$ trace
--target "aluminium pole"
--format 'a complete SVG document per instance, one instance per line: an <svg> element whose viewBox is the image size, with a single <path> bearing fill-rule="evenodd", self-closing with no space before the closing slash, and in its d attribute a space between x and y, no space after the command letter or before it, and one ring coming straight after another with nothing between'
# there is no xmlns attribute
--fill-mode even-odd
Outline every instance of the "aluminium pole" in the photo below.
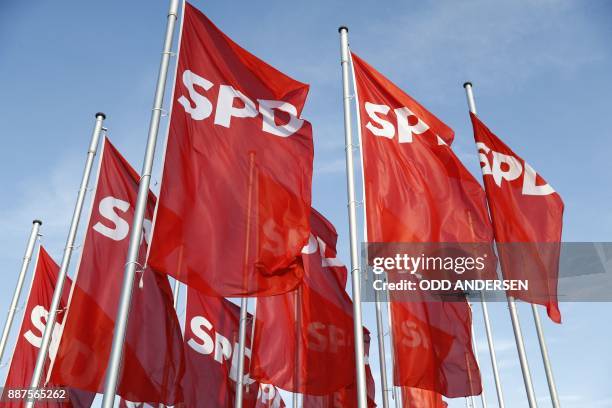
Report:
<svg viewBox="0 0 612 408"><path fill-rule="evenodd" d="M387 312L389 331L389 335L390 351L392 364L392 389L395 401L395 407L400 408L403 406L402 395L402 387L395 386L395 366L394 368L395 360L395 354L393 334L392 327L392 317L390 308L391 302L388 298L387 305ZM387 291L388 297L390 293Z"/></svg>
<svg viewBox="0 0 612 408"><path fill-rule="evenodd" d="M528 400L530 408L537 408L537 404L529 367L523 338L517 311L515 299L511 296L507 296L508 307L510 312L514 334L522 372Z"/></svg>
<svg viewBox="0 0 612 408"><path fill-rule="evenodd" d="M516 345L521 367L523 379L530 408L536 408L537 404L534 390L529 367L521 328L515 301L514 297L510 296L507 296L507 301L513 329ZM473 92L473 86L471 82L467 82L463 84L466 91L467 102L470 111L476 116L476 107ZM499 380L497 377L496 382Z"/></svg>
<svg viewBox="0 0 612 408"><path fill-rule="evenodd" d="M495 383L498 402L500 408L505 408L502 389L500 376L497 361L493 337L489 315L487 302L485 301L483 292L481 290L480 294L481 300L481 304L487 339L488 344Z"/></svg>
<svg viewBox="0 0 612 408"><path fill-rule="evenodd" d="M377 327L379 355L379 362L381 373L381 380L382 396L383 408L389 408L389 404L388 391L389 391L388 384L386 362L386 358L384 336L384 325L379 292L376 290L375 297L376 321Z"/></svg>
<svg viewBox="0 0 612 408"><path fill-rule="evenodd" d="M248 311L248 298L242 296L240 307L239 334L239 340L237 370L235 402L234 406L237 408L242 408L243 402L244 374L244 364L245 352Z"/></svg>
<svg viewBox="0 0 612 408"><path fill-rule="evenodd" d="M124 341L126 332L134 278L138 261L139 250L143 232L143 222L148 199L149 188L162 109L175 25L178 17L179 0L170 0L169 10L167 16L167 23L154 100L149 126L148 137L139 186L134 215L130 231L130 238L124 273L121 293L118 308L110 355L106 375L102 408L113 408L119 376Z"/></svg>
<svg viewBox="0 0 612 408"><path fill-rule="evenodd" d="M396 408L400 408L399 401L395 395L395 387L389 388L388 381L388 375L386 366L385 338L382 308L379 291L375 292L375 303L378 347L379 361L381 376L381 384L383 408L389 408L389 398L388 393L390 390L395 401ZM355 86L354 91L354 96L357 124L357 131L359 143L362 146L362 137L360 125L361 122L359 110L359 99L357 90ZM364 198L363 210L364 214L364 241L368 242L367 222L365 198L366 191L363 173L362 175L363 188L362 191ZM352 57L349 54L349 60L351 67L351 76L353 84L356 84L355 73ZM363 151L360 150L362 173L363 171ZM367 252L365 258L368 259ZM389 333L391 329L389 325Z"/></svg>
<svg viewBox="0 0 612 408"><path fill-rule="evenodd" d="M248 298L242 296L240 306L239 336L236 387L234 408L242 408L243 404L244 372L244 365L246 342L246 338L248 311ZM254 184L257 170L255 163L255 152L249 152L249 167L248 190L246 215L247 215L245 242L244 262L243 267L243 290L247 290L248 285L247 280L247 273L249 265L250 247L251 216L252 208Z"/></svg>
<svg viewBox="0 0 612 408"><path fill-rule="evenodd" d="M174 280L173 295L173 305L176 311L177 306L178 306L180 287L181 282L179 280L175 278ZM182 244L179 250L178 259L176 270L176 274L181 274L183 255L184 247Z"/></svg>
<svg viewBox="0 0 612 408"><path fill-rule="evenodd" d="M4 353L8 338L12 325L25 278L31 260L37 237L39 236L39 231L43 221L38 220L34 220L26 248L18 278L17 284L15 288L10 306L8 312L6 321L4 326L0 343L0 363Z"/></svg>
<svg viewBox="0 0 612 408"><path fill-rule="evenodd" d="M178 305L179 296L180 286L180 281L179 281L175 279L173 290L173 305L175 309L175 311Z"/></svg>
<svg viewBox="0 0 612 408"><path fill-rule="evenodd" d="M250 332L251 339L249 348L251 352L251 356L249 358L248 368L249 378L250 379L252 355L253 347L255 336L255 330L257 314L257 298L254 298L253 312L251 316L251 334ZM247 388L247 393L249 392L249 388ZM258 394L259 392L259 386L257 392Z"/></svg>
<svg viewBox="0 0 612 408"><path fill-rule="evenodd" d="M300 304L301 297L298 292L300 288L295 291L294 300L294 317L295 331L296 337L294 340L295 342L296 352L299 348L299 326ZM298 387L299 365L300 365L299 358L299 353L296 353L294 364L294 368L293 379L295 389L299 388ZM292 394L292 408L299 408L299 394L295 390Z"/></svg>
<svg viewBox="0 0 612 408"><path fill-rule="evenodd" d="M71 257L74 247L76 236L89 181L98 145L99 138L103 128L103 123L106 117L104 113L95 113L95 124L87 154L86 162L73 214L55 287L48 313L47 319L30 384L30 389L37 389L40 382L50 345L57 312L59 308L65 280L69 266ZM32 408L34 405L34 401L30 400L26 404L26 408Z"/></svg>
<svg viewBox="0 0 612 408"><path fill-rule="evenodd" d="M549 389L553 408L560 408L560 404L557 390L549 357L547 346L537 305L531 304L532 311L542 357Z"/></svg>
<svg viewBox="0 0 612 408"><path fill-rule="evenodd" d="M473 309L472 304L468 302L468 305L470 309L471 319L472 323L471 326L472 336L471 334L472 346L474 355L477 366L480 365L477 346L475 335L473 319ZM480 395L481 399L482 407L487 408L484 386L482 384L482 390ZM473 403L475 404L474 400L474 396L471 396ZM469 371L469 366L468 369Z"/></svg>
<svg viewBox="0 0 612 408"><path fill-rule="evenodd" d="M357 231L355 189L354 175L352 125L351 121L350 104L349 65L348 34L348 28L341 26L338 30L340 34L342 78L343 84L343 102L345 137L345 148L347 179L347 187L350 245L354 325L355 353L357 393L358 408L367 408L367 400L364 348L362 322L361 299Z"/></svg>
<svg viewBox="0 0 612 408"><path fill-rule="evenodd" d="M302 287L301 285L295 290L294 297L294 310L295 340L294 338L296 353L294 363L293 381L294 385L294 391L292 395L292 404L293 408L299 408L299 403L300 395L297 391L299 388L299 370L302 364L299 352L300 344L299 340L301 331L301 318L302 296Z"/></svg>

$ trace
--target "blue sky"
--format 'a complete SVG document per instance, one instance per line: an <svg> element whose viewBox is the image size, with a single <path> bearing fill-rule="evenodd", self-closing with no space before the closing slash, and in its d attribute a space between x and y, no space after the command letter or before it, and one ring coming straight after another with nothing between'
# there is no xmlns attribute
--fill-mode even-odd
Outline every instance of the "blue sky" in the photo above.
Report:
<svg viewBox="0 0 612 408"><path fill-rule="evenodd" d="M295 78L312 85L304 116L313 123L316 153L312 195L315 206L334 222L340 234L339 256L348 262L347 227L338 25L348 25L352 49L431 110L456 131L455 151L480 180L462 82L472 80L480 118L552 184L565 200L564 241L611 241L612 213L608 211L612 190L605 176L612 173L610 116L612 87L612 53L610 49L612 5L604 0L434 1L343 2L327 1L206 2L194 0L194 4L206 13L221 29L250 51ZM7 310L32 218L43 218L43 242L56 259L60 259L96 111L106 112L110 138L137 169L141 166L165 22L167 1L93 2L40 0L0 4L0 136L3 142L0 151L0 230L1 310ZM563 304L564 325L544 324L563 407L612 407L612 354L609 350L611 304ZM525 407L524 393L506 305L499 303L490 305L507 407ZM537 395L544 407L548 393L529 308L522 303L519 308ZM475 305L475 326L489 407L496 404L479 305ZM365 304L367 327L374 329L373 305ZM372 367L377 374L376 347L372 347ZM464 400L451 401L451 407L464 407Z"/></svg>

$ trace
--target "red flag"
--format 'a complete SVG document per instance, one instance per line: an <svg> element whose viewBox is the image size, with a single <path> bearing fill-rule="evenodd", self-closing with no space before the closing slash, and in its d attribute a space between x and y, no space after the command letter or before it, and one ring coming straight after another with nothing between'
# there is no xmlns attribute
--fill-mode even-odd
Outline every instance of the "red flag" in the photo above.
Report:
<svg viewBox="0 0 612 408"><path fill-rule="evenodd" d="M424 302L390 302L391 311L394 354L395 385L404 385L408 384L412 387L431 391L451 397L456 397L480 394L482 390L480 373L471 346L471 312L465 309L465 303L455 302L440 302L436 303Z"/></svg>
<svg viewBox="0 0 612 408"><path fill-rule="evenodd" d="M352 54L361 123L364 179L365 183L367 238L368 242L405 243L484 243L489 246L494 236L487 213L484 190L455 155L449 146L454 134L452 130L412 98L357 56ZM424 388L448 396L466 396L481 392L480 377L471 346L470 310L466 302L445 303L437 302L393 302L391 310L396 317L393 328L394 334L407 320L421 329L422 342L429 347L404 347L395 355L396 385ZM407 313L401 319L397 319L399 311ZM397 346L401 336L397 336L395 342ZM447 353L435 354L442 350Z"/></svg>
<svg viewBox="0 0 612 408"><path fill-rule="evenodd" d="M184 379L185 407L200 407L206 400L206 406L213 408L230 408L234 406L237 375L238 369L238 339L240 308L231 302L221 298L206 296L192 288L188 288L186 315L185 338L186 374ZM251 355L250 340L252 318L250 315L247 330L247 346L245 350L245 385L243 406L254 408L279 408L285 406L275 386L258 383L248 376L249 359Z"/></svg>
<svg viewBox="0 0 612 408"><path fill-rule="evenodd" d="M308 85L295 81L238 46L199 11L186 3L170 125L159 201L149 262L153 268L173 276L192 287L214 296L272 295L287 292L295 288L301 279L295 258L308 240L313 150L311 125L300 116L308 91Z"/></svg>
<svg viewBox="0 0 612 408"><path fill-rule="evenodd" d="M475 139L479 153L482 172L494 229L502 271L506 279L524 279L529 281L529 291L514 292L509 290L508 294L532 303L546 305L549 318L558 323L562 322L558 306L557 290L560 246L564 205L560 196L529 164L516 154L484 125L475 114L470 114L473 126Z"/></svg>
<svg viewBox="0 0 612 408"><path fill-rule="evenodd" d="M449 146L453 138L453 131L408 95L353 53L352 55L355 72L361 122L368 242L492 242L493 236L486 208L485 194L479 183L461 163Z"/></svg>
<svg viewBox="0 0 612 408"><path fill-rule="evenodd" d="M442 400L442 396L434 392L417 388L407 387L401 387L402 400L404 408L444 408L448 407L448 404Z"/></svg>
<svg viewBox="0 0 612 408"><path fill-rule="evenodd" d="M313 395L303 395L303 408L358 408L356 383L354 382L346 387L336 391L328 395L321 396ZM366 377L367 399L368 408L374 408L377 406L375 402L375 383L368 360L369 355L370 335L368 331L364 327L364 349L366 357Z"/></svg>
<svg viewBox="0 0 612 408"><path fill-rule="evenodd" d="M4 386L3 407L25 407L25 400L15 400L7 399L9 390L21 390L29 388L47 319L48 313L60 268L41 245L38 254L29 295L24 312L24 316L17 340ZM58 334L63 324L67 301L72 281L67 277L65 283L55 326L52 335L48 358L44 368L44 373L48 369L49 361L57 353ZM67 389L69 402L37 402L36 407L74 407L89 406L95 395L71 389ZM51 388L60 387L52 382L44 384L45 388ZM82 397L83 405L79 401Z"/></svg>
<svg viewBox="0 0 612 408"><path fill-rule="evenodd" d="M73 386L95 392L102 392L105 378L105 372L112 342L113 328L121 290L125 258L128 250L129 230L132 220L140 177L106 138L101 153L99 174L81 258L78 268L57 356L53 364L51 377L55 383ZM173 307L173 297L167 277L150 270L141 268L134 283L132 301L123 355L122 371L117 393L128 400L172 404L181 400L180 383L183 371L183 350L180 326ZM145 217L145 233L149 229L155 203L155 196L151 193ZM144 264L147 233L140 249L140 264Z"/></svg>
<svg viewBox="0 0 612 408"><path fill-rule="evenodd" d="M259 391L259 395L254 408L285 408L286 406L277 389L272 386L262 384ZM132 402L121 399L119 403L119 408L158 408L161 406L152 403ZM186 408L190 406L181 403L179 406L182 408ZM213 405L206 405L207 408L215 408ZM200 407L199 405L195 405L194 408ZM249 405L245 403L244 407Z"/></svg>
<svg viewBox="0 0 612 408"><path fill-rule="evenodd" d="M251 371L254 378L292 392L317 395L326 395L350 385L354 380L354 351L352 302L345 290L347 272L345 267L336 257L337 234L332 224L313 209L310 222L312 229L310 241L302 250L302 260L305 270L303 283L297 291L277 296L257 298L257 314Z"/></svg>

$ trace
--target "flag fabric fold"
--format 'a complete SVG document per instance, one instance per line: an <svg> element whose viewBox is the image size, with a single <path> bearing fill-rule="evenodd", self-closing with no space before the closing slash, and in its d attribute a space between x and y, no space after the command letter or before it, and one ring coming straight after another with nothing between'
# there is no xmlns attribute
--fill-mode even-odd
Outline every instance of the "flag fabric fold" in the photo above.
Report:
<svg viewBox="0 0 612 408"><path fill-rule="evenodd" d="M358 408L356 382L353 382L348 386L338 390L330 394L321 396L319 395L303 395L302 400L302 408ZM375 408L377 405L375 401L375 383L369 363L370 334L364 327L364 350L366 358L366 363L365 367L366 371L367 408Z"/></svg>
<svg viewBox="0 0 612 408"><path fill-rule="evenodd" d="M394 375L395 385L421 389L454 398L463 396L480 394L482 390L480 372L471 345L472 325L470 308L463 302L392 302L390 304L392 325L394 358Z"/></svg>
<svg viewBox="0 0 612 408"><path fill-rule="evenodd" d="M352 302L345 290L347 275L346 267L336 258L337 233L332 224L313 208L310 223L312 227L310 240L302 250L301 260L304 270L304 279L298 290L282 295L258 298L252 361L252 377L292 392L315 395L327 395L346 387L354 382L354 347Z"/></svg>

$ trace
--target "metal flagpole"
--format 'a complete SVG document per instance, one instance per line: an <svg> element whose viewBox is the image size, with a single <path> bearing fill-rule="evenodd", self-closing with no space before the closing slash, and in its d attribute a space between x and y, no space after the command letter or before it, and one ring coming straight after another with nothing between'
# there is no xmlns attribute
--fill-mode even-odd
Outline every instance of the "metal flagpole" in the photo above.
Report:
<svg viewBox="0 0 612 408"><path fill-rule="evenodd" d="M3 330L0 342L0 361L1 363L14 318L23 285L31 259L35 245L36 239L39 235L39 230L43 222L39 220L34 220L26 248L14 293L12 299Z"/></svg>
<svg viewBox="0 0 612 408"><path fill-rule="evenodd" d="M557 390L549 357L547 345L545 339L539 312L535 304L531 304L533 315L535 325L539 343L545 370L553 408L560 408L560 404Z"/></svg>
<svg viewBox="0 0 612 408"><path fill-rule="evenodd" d="M347 181L348 209L349 223L351 264L353 308L354 318L355 358L356 366L358 408L367 408L367 399L364 352L361 304L361 298L357 233L355 190L353 156L353 147L352 128L350 108L349 63L348 38L348 28L340 26L341 60L343 87L343 106L344 112L345 146Z"/></svg>
<svg viewBox="0 0 612 408"><path fill-rule="evenodd" d="M257 298L254 298L253 312L251 316L251 334L250 332L251 339L249 349L250 347L251 353L251 357L252 355L253 347L255 336L255 330L257 314ZM251 366L252 358L249 358L248 371L246 372L251 373ZM247 388L247 393L249 392L249 388ZM255 392L259 393L259 389Z"/></svg>
<svg viewBox="0 0 612 408"><path fill-rule="evenodd" d="M242 408L244 381L244 364L247 323L248 313L247 315L248 305L248 298L242 297L240 307L239 338L238 357L237 376L236 381L235 406L237 408Z"/></svg>
<svg viewBox="0 0 612 408"><path fill-rule="evenodd" d="M376 313L377 333L379 357L379 363L381 375L381 383L383 408L389 408L389 399L388 392L391 391L395 401L396 407L399 407L398 400L395 396L395 390L393 386L389 389L386 364L385 339L382 307L380 299L380 293L376 290L375 297L375 307ZM362 141L362 136L360 126L359 100L357 90L355 86L354 91L354 98L356 111L357 127L357 132L360 146ZM363 211L364 215L363 227L364 233L364 242L368 241L367 223L365 197L366 191L364 179L362 176L362 193L364 197ZM352 58L349 53L349 59L351 66L351 77L354 85L356 83L355 76L355 72ZM360 150L362 173L363 171L363 151ZM391 330L389 325L389 331Z"/></svg>
<svg viewBox="0 0 612 408"><path fill-rule="evenodd" d="M181 282L177 279L175 277L174 281L173 294L173 305L175 309L175 311L178 305L180 286ZM176 269L176 273L179 275L181 274L183 255L184 247L182 244L179 249L178 260Z"/></svg>
<svg viewBox="0 0 612 408"><path fill-rule="evenodd" d="M473 319L472 320L472 324L471 326L472 334L471 338L472 342L473 352L475 357L476 363L478 366L480 365L478 353L476 340L475 339ZM483 408L487 408L484 386L482 386L481 396L480 394L482 406ZM472 315L473 317L473 307L471 303L468 303ZM473 403L475 403L474 400L474 396L471 396Z"/></svg>
<svg viewBox="0 0 612 408"><path fill-rule="evenodd" d="M294 293L294 318L295 332L296 338L294 339L296 350L296 352L299 348L299 327L300 323L299 321L301 301L301 297L298 292L300 288L299 286L298 288ZM300 363L299 358L299 353L296 353L294 364L294 368L293 379L295 389L297 389L298 385L299 367ZM299 408L299 393L294 391L292 394L292 408Z"/></svg>
<svg viewBox="0 0 612 408"><path fill-rule="evenodd" d="M515 339L520 361L525 386L530 408L537 408L537 404L529 367L519 320L515 300L513 296L507 296L507 300L512 322Z"/></svg>
<svg viewBox="0 0 612 408"><path fill-rule="evenodd" d="M381 375L382 396L383 408L389 408L388 390L389 392L388 384L386 362L386 358L384 338L384 328L382 312L379 292L377 290L375 294L376 300L375 304L376 312L376 318L378 339L379 355Z"/></svg>
<svg viewBox="0 0 612 408"><path fill-rule="evenodd" d="M498 368L494 343L488 310L488 306L484 298L483 292L481 290L480 294L481 300L481 304L487 339L490 355L493 372L494 377L499 408L505 408L504 402L500 376Z"/></svg>
<svg viewBox="0 0 612 408"><path fill-rule="evenodd" d="M180 283L181 282L175 279L173 290L173 305L175 309L177 308L179 297Z"/></svg>
<svg viewBox="0 0 612 408"><path fill-rule="evenodd" d="M95 113L96 120L87 156L85 167L77 197L68 235L58 276L49 310L46 324L38 353L34 370L31 380L30 388L34 389L38 388L47 356L50 344L57 313L63 292L63 288L75 242L78 227L86 194L92 168L97 150L98 143L103 127L103 122L106 117L104 113ZM27 408L31 408L35 405L31 399L26 405Z"/></svg>
<svg viewBox="0 0 612 408"><path fill-rule="evenodd" d="M147 203L158 132L160 121L171 52L172 43L175 25L178 17L179 0L171 0L167 17L167 24L161 60L149 128L148 137L133 220L130 231L130 238L120 298L116 320L110 356L106 375L102 408L113 408L121 363L123 346L126 331L131 299L133 282L138 262L139 250L143 232L143 223Z"/></svg>
<svg viewBox="0 0 612 408"><path fill-rule="evenodd" d="M301 329L301 317L302 295L302 287L300 284L294 293L294 307L295 343L296 350L299 351L299 341ZM297 352L295 356L293 377L294 389L298 390L299 382L300 369L302 363L301 358L301 354ZM293 392L292 399L292 404L293 408L298 408L299 406L300 393L296 392Z"/></svg>
<svg viewBox="0 0 612 408"><path fill-rule="evenodd" d="M515 302L514 297L510 296L507 296L508 307L510 312L514 335L522 371L525 386L529 404L531 408L537 407L536 399L530 372L521 329ZM467 100L470 111L474 114L476 114L476 109L472 86L471 82L467 82L463 85L466 91Z"/></svg>
<svg viewBox="0 0 612 408"><path fill-rule="evenodd" d="M236 383L235 404L235 408L242 408L243 402L244 374L244 363L246 342L246 338L248 311L248 298L242 297L240 307L239 333L238 362ZM253 181L256 179L255 152L249 152L249 168L248 191L246 215L247 215L245 243L243 278L243 289L247 290L247 273L249 265L249 258L252 204L253 198Z"/></svg>
<svg viewBox="0 0 612 408"><path fill-rule="evenodd" d="M519 320L514 297L510 296L507 296L507 301L511 319L517 349L519 356L520 363L527 396L530 408L536 408L537 404L529 367ZM476 108L471 81L464 83L469 110L474 114L476 114ZM501 383L498 382L500 378L494 378L501 388Z"/></svg>
<svg viewBox="0 0 612 408"><path fill-rule="evenodd" d="M395 354L393 338L392 325L392 318L390 308L390 299L388 299L387 306L387 312L389 331L389 338L391 357L392 364L395 364ZM395 401L395 408L401 408L403 403L402 398L401 387L395 387L395 369L396 368L392 367L392 372L393 376L392 381L392 388Z"/></svg>

